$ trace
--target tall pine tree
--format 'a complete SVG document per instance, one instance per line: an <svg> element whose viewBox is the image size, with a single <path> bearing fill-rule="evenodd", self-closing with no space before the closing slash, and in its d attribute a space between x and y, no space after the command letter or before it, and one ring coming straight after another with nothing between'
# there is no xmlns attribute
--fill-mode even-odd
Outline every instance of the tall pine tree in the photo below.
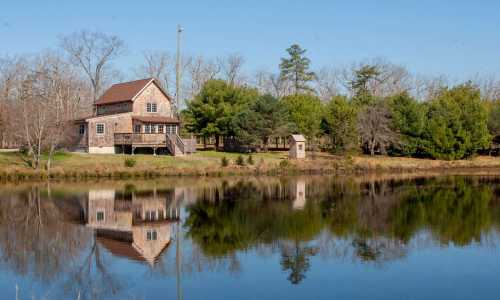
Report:
<svg viewBox="0 0 500 300"><path fill-rule="evenodd" d="M289 58L282 58L280 65L280 75L282 79L291 82L294 94L298 94L302 92L308 92L314 90L308 85L315 77L315 73L309 70L310 64L310 59L304 56L306 50L301 48L299 45L295 44L286 50L289 54Z"/></svg>

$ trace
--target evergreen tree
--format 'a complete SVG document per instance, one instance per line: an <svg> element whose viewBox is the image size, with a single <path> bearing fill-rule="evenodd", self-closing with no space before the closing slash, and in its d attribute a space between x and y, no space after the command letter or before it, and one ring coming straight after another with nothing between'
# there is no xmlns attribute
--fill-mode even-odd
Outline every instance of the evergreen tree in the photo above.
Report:
<svg viewBox="0 0 500 300"><path fill-rule="evenodd" d="M191 101L187 103L186 118L190 123L186 124L189 131L197 133L205 137L216 136L216 146L218 149L220 136L235 136L235 130L233 123L234 116L243 111L257 98L258 94L256 90L251 88L232 86L221 80L211 80L206 82L199 94Z"/></svg>
<svg viewBox="0 0 500 300"><path fill-rule="evenodd" d="M336 96L331 99L326 108L325 123L325 128L329 135L331 140L331 150L335 153L341 153L352 150L357 146L357 111L355 106L351 104L345 96Z"/></svg>
<svg viewBox="0 0 500 300"><path fill-rule="evenodd" d="M360 106L365 105L371 104L373 102L374 98L369 88L369 84L372 80L376 80L380 73L377 66L369 65L363 65L360 69L355 71L355 78L350 82L353 93L353 102Z"/></svg>
<svg viewBox="0 0 500 300"><path fill-rule="evenodd" d="M394 144L390 150L390 154L408 156L422 156L422 135L424 131L426 122L425 106L417 102L417 100L411 97L408 93L404 92L389 99L389 105L391 112L393 129L400 135L399 143Z"/></svg>
<svg viewBox="0 0 500 300"><path fill-rule="evenodd" d="M297 133L304 134L309 140L313 140L321 133L321 122L323 115L323 106L320 99L314 95L306 94L298 94L285 97L282 100L290 115L291 121L295 123Z"/></svg>
<svg viewBox="0 0 500 300"><path fill-rule="evenodd" d="M315 79L315 73L309 70L310 66L310 59L304 56L306 50L301 48L299 45L295 44L286 50L289 54L289 58L282 58L280 65L280 75L282 79L286 80L291 82L294 90L294 95L302 92L308 92L314 90L307 84Z"/></svg>
<svg viewBox="0 0 500 300"><path fill-rule="evenodd" d="M295 129L295 125L291 121L286 107L276 98L270 95L261 96L246 109L234 117L234 125L236 136L242 143L247 144L259 143L262 142L265 152L267 150L271 136L285 136L290 134Z"/></svg>
<svg viewBox="0 0 500 300"><path fill-rule="evenodd" d="M427 140L425 145L428 153L433 157L441 159L461 159L475 154L478 150L487 148L490 144L491 140L487 125L488 119L487 109L481 99L479 89L468 83L449 89L444 89L438 94L437 98L430 102L427 116L428 120L424 136Z"/></svg>

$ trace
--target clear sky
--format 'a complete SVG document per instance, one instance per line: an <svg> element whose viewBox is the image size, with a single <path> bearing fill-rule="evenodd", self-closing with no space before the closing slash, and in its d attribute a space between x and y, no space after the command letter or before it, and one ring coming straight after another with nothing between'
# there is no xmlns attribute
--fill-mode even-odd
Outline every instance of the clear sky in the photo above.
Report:
<svg viewBox="0 0 500 300"><path fill-rule="evenodd" d="M417 73L430 75L447 74L456 78L466 78L479 73L500 76L500 0L362 0L341 1L333 0L301 1L269 0L265 1L211 0L190 1L152 0L148 1L62 0L2 0L0 7L0 54L27 54L57 46L59 35L82 29L98 30L118 35L127 42L128 54L116 63L120 70L126 73L140 61L142 49L164 49L174 54L176 25L181 24L185 28L183 47L188 54L201 54L211 57L233 53L239 53L245 57L247 70L266 69L270 71L276 70L280 58L290 44L297 43L306 48L315 68L324 65L343 65L376 57L383 57L395 63L402 64Z"/></svg>

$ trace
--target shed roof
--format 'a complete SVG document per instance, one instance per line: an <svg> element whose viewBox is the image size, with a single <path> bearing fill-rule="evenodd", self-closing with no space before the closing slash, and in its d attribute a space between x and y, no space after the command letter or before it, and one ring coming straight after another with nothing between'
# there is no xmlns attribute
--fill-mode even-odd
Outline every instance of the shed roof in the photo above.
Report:
<svg viewBox="0 0 500 300"><path fill-rule="evenodd" d="M294 134L296 135L291 135L291 139L296 142L305 142L306 140L304 136L299 134Z"/></svg>
<svg viewBox="0 0 500 300"><path fill-rule="evenodd" d="M165 91L161 87L154 78L147 78L145 79L137 80L133 81L120 83L112 85L95 103L95 105L102 105L122 102L133 101L136 96L147 86L153 81L158 87L165 95L169 100L171 99Z"/></svg>

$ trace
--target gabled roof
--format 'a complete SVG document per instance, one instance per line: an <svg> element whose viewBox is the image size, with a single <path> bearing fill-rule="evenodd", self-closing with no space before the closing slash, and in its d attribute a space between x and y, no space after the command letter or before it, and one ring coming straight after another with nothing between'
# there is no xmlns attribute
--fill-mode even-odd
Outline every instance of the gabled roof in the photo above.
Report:
<svg viewBox="0 0 500 300"><path fill-rule="evenodd" d="M121 83L115 84L108 89L94 104L96 105L100 105L116 103L131 101L152 82L156 84L158 88L162 91L169 100L171 100L170 96L164 91L154 78L148 78L139 80Z"/></svg>
<svg viewBox="0 0 500 300"><path fill-rule="evenodd" d="M305 142L306 140L304 136L302 135L297 134L295 135L291 135L291 139L295 141L296 142Z"/></svg>

